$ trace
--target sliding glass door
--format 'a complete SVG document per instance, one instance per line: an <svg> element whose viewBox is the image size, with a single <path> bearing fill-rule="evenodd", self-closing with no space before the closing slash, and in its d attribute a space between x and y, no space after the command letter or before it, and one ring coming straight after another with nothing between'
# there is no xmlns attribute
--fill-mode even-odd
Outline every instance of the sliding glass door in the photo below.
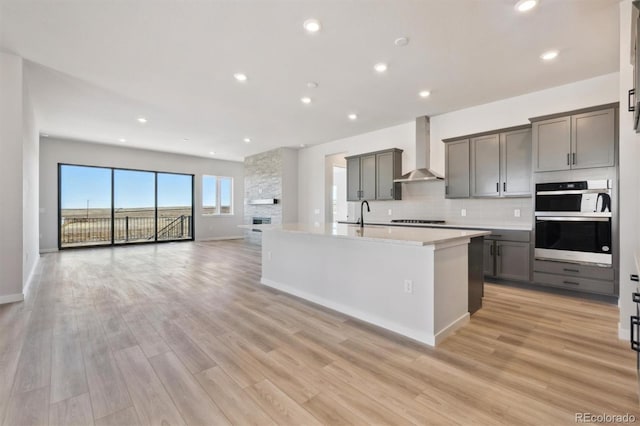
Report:
<svg viewBox="0 0 640 426"><path fill-rule="evenodd" d="M60 206L59 225L59 241L61 247L68 247L102 245L111 243L112 226L111 214L112 206L112 170L107 168L90 167L61 165L59 169L59 202Z"/></svg>
<svg viewBox="0 0 640 426"><path fill-rule="evenodd" d="M156 173L143 171L122 170L116 169L114 173L114 243L133 243L154 241L156 232L155 227L155 179Z"/></svg>
<svg viewBox="0 0 640 426"><path fill-rule="evenodd" d="M192 177L190 176L178 174L157 173L157 204L158 208L157 223L157 236L158 240L168 240L191 239L192 203L193 198Z"/></svg>
<svg viewBox="0 0 640 426"><path fill-rule="evenodd" d="M59 241L59 248L117 244L124 244L193 239L193 176L189 175L133 170L80 166L59 164L59 204L60 208Z"/></svg>

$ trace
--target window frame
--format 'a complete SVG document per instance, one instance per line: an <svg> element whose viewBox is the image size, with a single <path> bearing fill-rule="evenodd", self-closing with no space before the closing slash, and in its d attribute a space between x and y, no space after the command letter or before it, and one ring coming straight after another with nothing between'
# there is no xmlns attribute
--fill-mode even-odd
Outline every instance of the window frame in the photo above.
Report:
<svg viewBox="0 0 640 426"><path fill-rule="evenodd" d="M206 217L220 217L235 216L234 184L234 178L230 176L203 174L202 177L202 192L201 208L203 209L201 216ZM216 206L215 204L216 212L214 213L206 213L204 210L212 206L205 206L204 201L205 197L204 190L204 180L207 178L215 178L215 198ZM222 210L221 194L222 180L227 179L231 182L230 195L230 213L223 213Z"/></svg>

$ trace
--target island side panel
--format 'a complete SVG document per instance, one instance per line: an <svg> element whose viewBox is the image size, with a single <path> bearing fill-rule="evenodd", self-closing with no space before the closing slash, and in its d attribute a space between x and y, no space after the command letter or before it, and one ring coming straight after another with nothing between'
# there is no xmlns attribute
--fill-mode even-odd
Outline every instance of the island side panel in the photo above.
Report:
<svg viewBox="0 0 640 426"><path fill-rule="evenodd" d="M435 345L434 320L434 257L433 246L423 246L340 238L271 230L263 233L263 254L262 283L267 285L431 345ZM411 280L411 293L405 292L405 280ZM462 262L466 262L466 252Z"/></svg>
<svg viewBox="0 0 640 426"><path fill-rule="evenodd" d="M448 244L436 245L434 261L435 268L434 287L434 298L435 310L434 325L435 343L437 344L460 327L464 325L469 321L470 315L468 308L469 293L468 288L469 284L468 263L468 243L462 244L457 240L455 245Z"/></svg>

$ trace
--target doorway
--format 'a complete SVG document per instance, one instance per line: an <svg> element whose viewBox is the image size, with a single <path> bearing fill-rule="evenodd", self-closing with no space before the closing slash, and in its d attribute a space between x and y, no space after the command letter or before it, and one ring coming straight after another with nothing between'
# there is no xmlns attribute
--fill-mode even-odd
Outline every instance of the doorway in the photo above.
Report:
<svg viewBox="0 0 640 426"><path fill-rule="evenodd" d="M326 222L346 221L348 217L348 207L346 194L347 188L346 166L345 153L340 153L331 155L325 157L325 216Z"/></svg>

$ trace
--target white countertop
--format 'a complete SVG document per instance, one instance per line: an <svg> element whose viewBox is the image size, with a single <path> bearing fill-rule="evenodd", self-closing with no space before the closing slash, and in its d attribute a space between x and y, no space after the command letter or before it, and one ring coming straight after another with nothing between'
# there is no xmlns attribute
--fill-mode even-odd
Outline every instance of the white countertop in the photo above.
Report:
<svg viewBox="0 0 640 426"><path fill-rule="evenodd" d="M272 225L241 225L242 228L251 229L259 229L263 231L277 231L308 234L338 238L355 239L401 244L416 245L421 246L437 244L457 240L489 235L489 231L454 229L414 228L393 226L367 225L362 229L358 225L329 223L316 226L299 223L294 224Z"/></svg>
<svg viewBox="0 0 640 426"><path fill-rule="evenodd" d="M366 224L374 225L393 226L428 228L443 228L466 229L495 230L532 231L532 226L528 225L482 225L458 224L449 222L442 224L431 224L409 223L390 223L392 222L365 221ZM355 222L343 222L347 224L355 224Z"/></svg>

